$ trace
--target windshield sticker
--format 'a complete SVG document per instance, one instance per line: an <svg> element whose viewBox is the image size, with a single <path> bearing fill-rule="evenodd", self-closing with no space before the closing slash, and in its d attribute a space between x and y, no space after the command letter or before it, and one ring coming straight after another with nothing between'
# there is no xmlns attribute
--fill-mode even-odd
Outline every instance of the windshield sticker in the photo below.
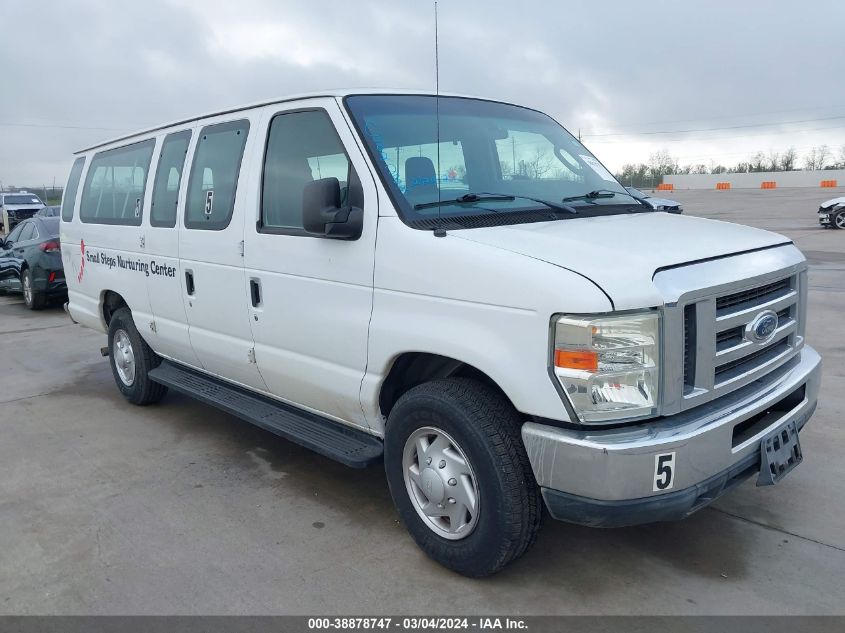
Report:
<svg viewBox="0 0 845 633"><path fill-rule="evenodd" d="M392 164L388 158L384 144L383 136L373 128L371 121L365 121L364 130L366 134L371 140L375 148L376 152L386 167L388 172L396 184L404 193L404 189L400 183L400 178L398 170L398 164Z"/></svg>
<svg viewBox="0 0 845 633"><path fill-rule="evenodd" d="M579 157L588 165L592 168L595 173L599 175L603 179L615 183L616 179L614 177L598 160L591 156L580 154Z"/></svg>

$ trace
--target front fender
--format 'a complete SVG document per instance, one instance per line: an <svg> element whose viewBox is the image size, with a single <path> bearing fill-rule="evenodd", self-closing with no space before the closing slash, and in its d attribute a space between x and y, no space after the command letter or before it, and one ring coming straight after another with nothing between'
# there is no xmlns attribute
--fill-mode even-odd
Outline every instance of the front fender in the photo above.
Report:
<svg viewBox="0 0 845 633"><path fill-rule="evenodd" d="M592 281L570 271L530 257L467 240L435 237L429 231L418 231L381 218L372 317L370 326L367 370L362 384L361 403L371 428L381 433L384 421L378 405L380 388L395 359L404 352L425 352L461 361L485 373L497 384L521 413L560 420L569 420L568 412L548 372L551 318L556 312L603 312L613 309L608 299Z"/></svg>

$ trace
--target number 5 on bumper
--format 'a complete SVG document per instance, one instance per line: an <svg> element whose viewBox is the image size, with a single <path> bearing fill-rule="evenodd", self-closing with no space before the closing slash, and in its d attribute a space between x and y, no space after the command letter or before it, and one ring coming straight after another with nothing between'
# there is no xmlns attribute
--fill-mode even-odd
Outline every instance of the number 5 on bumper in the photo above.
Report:
<svg viewBox="0 0 845 633"><path fill-rule="evenodd" d="M672 488L674 484L675 452L655 455L655 468L653 484L653 491L666 491Z"/></svg>

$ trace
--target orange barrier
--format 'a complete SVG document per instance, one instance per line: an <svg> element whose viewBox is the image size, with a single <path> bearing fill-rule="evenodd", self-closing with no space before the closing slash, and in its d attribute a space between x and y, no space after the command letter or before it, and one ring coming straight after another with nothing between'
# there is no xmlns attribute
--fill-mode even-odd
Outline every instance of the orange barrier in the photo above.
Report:
<svg viewBox="0 0 845 633"><path fill-rule="evenodd" d="M662 183L657 185L656 189L659 191L673 191L674 189L674 185L670 183Z"/></svg>
<svg viewBox="0 0 845 633"><path fill-rule="evenodd" d="M822 180L819 185L823 188L835 188L839 185L837 185L837 180Z"/></svg>
<svg viewBox="0 0 845 633"><path fill-rule="evenodd" d="M776 181L762 181L761 184L760 188L763 189L775 189L777 185L776 186Z"/></svg>
<svg viewBox="0 0 845 633"><path fill-rule="evenodd" d="M716 189L719 190L726 190L731 189L731 183L729 182L717 182L716 185Z"/></svg>

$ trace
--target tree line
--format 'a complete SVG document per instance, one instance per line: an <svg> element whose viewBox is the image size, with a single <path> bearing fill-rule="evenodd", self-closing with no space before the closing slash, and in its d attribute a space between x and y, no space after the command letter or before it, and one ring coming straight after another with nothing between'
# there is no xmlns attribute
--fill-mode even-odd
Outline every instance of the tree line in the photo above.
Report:
<svg viewBox="0 0 845 633"><path fill-rule="evenodd" d="M741 161L731 167L712 162L708 165L702 163L681 165L666 149L656 152L650 156L648 163L625 164L616 176L624 185L638 187L651 187L661 182L661 178L666 175L685 174L711 174L734 173L769 172L802 170L845 169L845 145L841 146L836 155L827 144L814 147L804 155L802 160L793 146L781 151L770 150L769 152L758 151L746 161Z"/></svg>

